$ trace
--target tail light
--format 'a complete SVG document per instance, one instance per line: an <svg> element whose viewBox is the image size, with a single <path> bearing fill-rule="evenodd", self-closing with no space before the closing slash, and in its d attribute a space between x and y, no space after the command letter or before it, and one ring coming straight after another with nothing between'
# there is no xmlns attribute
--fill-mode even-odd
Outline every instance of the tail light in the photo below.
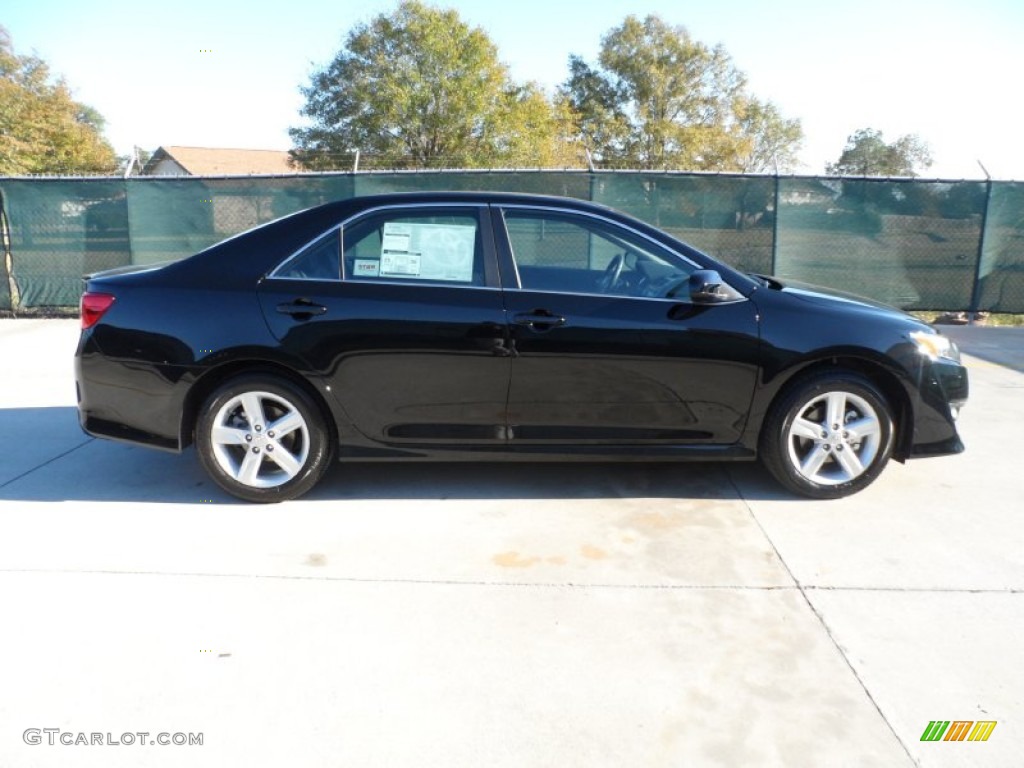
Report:
<svg viewBox="0 0 1024 768"><path fill-rule="evenodd" d="M80 304L81 316L81 326L82 330L88 329L94 326L102 317L113 304L115 300L115 296L111 294L92 292L87 291L82 295Z"/></svg>

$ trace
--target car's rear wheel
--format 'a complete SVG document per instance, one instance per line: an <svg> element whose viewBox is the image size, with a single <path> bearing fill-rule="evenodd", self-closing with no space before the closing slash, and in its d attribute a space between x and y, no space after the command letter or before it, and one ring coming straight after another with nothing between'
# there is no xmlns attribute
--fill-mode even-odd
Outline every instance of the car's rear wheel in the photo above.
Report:
<svg viewBox="0 0 1024 768"><path fill-rule="evenodd" d="M212 393L202 406L196 427L196 445L203 466L214 481L227 492L245 500L257 502L276 502L296 498L313 488L328 467L331 453L329 437L320 410L305 392L285 379L267 375L248 375L228 381Z"/></svg>
<svg viewBox="0 0 1024 768"><path fill-rule="evenodd" d="M826 372L801 380L789 388L774 405L762 431L760 451L763 463L782 485L795 493L814 498L826 499L843 497L860 491L874 481L884 468L892 453L894 428L892 409L882 392L867 378L852 372Z"/></svg>

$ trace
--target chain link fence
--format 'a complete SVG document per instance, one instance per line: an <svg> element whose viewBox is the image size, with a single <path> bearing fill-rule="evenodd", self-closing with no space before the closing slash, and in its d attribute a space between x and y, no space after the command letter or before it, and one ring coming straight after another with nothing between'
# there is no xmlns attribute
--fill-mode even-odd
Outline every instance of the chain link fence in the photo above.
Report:
<svg viewBox="0 0 1024 768"><path fill-rule="evenodd" d="M489 190L548 194L592 200L633 214L738 268L828 286L872 297L907 309L1024 312L1024 183L1000 182L786 177L607 171L412 171L298 175L281 177L78 179L0 178L0 220L4 257L0 262L0 309L76 306L84 274L121 265L154 263L186 257L231 235L299 210L333 200L379 193L440 190Z"/></svg>

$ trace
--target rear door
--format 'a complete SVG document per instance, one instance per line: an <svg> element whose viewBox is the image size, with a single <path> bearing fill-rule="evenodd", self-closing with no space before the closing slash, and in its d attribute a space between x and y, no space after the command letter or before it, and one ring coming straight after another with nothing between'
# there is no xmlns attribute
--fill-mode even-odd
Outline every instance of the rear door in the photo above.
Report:
<svg viewBox="0 0 1024 768"><path fill-rule="evenodd" d="M510 445L547 444L731 444L738 440L745 424L758 370L758 329L754 305L745 299L713 306L693 306L687 296L687 278L697 265L626 225L591 213L547 207L500 205L494 218L503 276L512 271L514 283L504 292L515 352L509 394Z"/></svg>
<svg viewBox="0 0 1024 768"><path fill-rule="evenodd" d="M313 369L327 377L333 395L360 434L387 445L502 445L505 441L505 410L510 368L506 325L496 269L493 241L485 206L420 204L382 207L367 211L323 234L270 275L262 284L259 300L274 334Z"/></svg>

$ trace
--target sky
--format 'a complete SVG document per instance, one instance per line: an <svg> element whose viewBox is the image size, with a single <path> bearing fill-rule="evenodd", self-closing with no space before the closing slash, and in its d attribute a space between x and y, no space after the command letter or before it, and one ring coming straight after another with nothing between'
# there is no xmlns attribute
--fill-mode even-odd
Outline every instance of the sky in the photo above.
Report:
<svg viewBox="0 0 1024 768"><path fill-rule="evenodd" d="M538 82L550 92L567 77L567 57L573 52L595 63L602 36L629 15L657 14L709 45L722 43L758 98L774 101L785 117L801 119L805 135L800 173L817 174L838 157L849 135L865 126L881 130L888 141L912 132L928 142L935 162L924 176L949 179L985 178L979 160L995 179L1024 179L1024 154L1019 137L1024 116L1020 79L1024 69L1024 0L861 0L854 2L795 0L517 0L512 4L487 0L450 0L432 4L458 10L464 20L487 31L514 80ZM150 151L161 145L286 149L291 146L287 128L301 124L302 86L341 49L351 27L397 7L397 0L267 2L263 0L178 0L174 4L116 0L8 0L0 15L18 54L36 53L66 79L76 99L96 108L107 120L105 134L119 154L128 154L134 144Z"/></svg>

